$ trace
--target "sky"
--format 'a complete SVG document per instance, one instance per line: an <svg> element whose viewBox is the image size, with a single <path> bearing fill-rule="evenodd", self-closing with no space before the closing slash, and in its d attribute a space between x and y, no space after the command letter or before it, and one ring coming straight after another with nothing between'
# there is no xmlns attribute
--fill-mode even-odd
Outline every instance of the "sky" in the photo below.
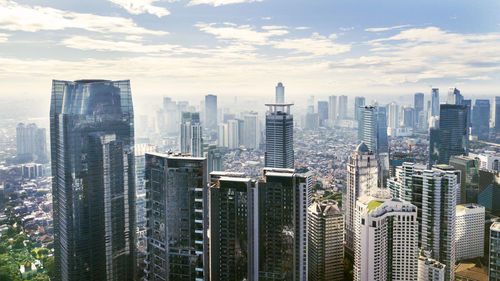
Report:
<svg viewBox="0 0 500 281"><path fill-rule="evenodd" d="M170 96L189 97L214 93L224 98L273 95L276 82L283 82L288 96L298 96L342 94L371 96L383 101L384 96L411 94L415 92L430 93L430 87L439 87L443 93L450 87L458 87L465 96L500 94L500 1L456 1L425 1L285 0L22 0L0 0L0 97L25 98L50 98L51 79L70 80L93 78L120 80L130 78L134 97Z"/></svg>

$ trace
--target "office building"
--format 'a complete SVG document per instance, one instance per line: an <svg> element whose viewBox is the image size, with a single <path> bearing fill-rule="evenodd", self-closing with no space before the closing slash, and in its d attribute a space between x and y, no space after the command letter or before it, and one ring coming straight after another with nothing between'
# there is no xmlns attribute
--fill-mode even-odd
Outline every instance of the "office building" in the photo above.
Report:
<svg viewBox="0 0 500 281"><path fill-rule="evenodd" d="M199 113L182 112L182 118L180 128L180 152L184 154L189 154L195 157L202 157L203 151L202 149L203 145L202 134L202 130L199 115Z"/></svg>
<svg viewBox="0 0 500 281"><path fill-rule="evenodd" d="M495 124L495 131L497 134L500 133L500 96L496 96L495 99L495 114L494 118Z"/></svg>
<svg viewBox="0 0 500 281"><path fill-rule="evenodd" d="M319 121L321 126L325 126L325 124L328 119L328 111L329 113L328 102L326 101L318 101L317 105L318 109Z"/></svg>
<svg viewBox="0 0 500 281"><path fill-rule="evenodd" d="M294 168L293 133L293 116L290 112L290 107L294 104L266 104L269 108L269 109L266 115L266 140L265 163L265 167L276 168Z"/></svg>
<svg viewBox="0 0 500 281"><path fill-rule="evenodd" d="M452 166L440 165L435 166L431 169L406 162L400 167L396 167L396 176L388 180L388 186L392 191L393 196L402 200L408 201L417 207L417 218L419 222L419 248L430 253L430 257L438 261L446 266L445 273L445 280L454 280L455 251L456 247L455 243L456 203L457 197L456 193L459 186L459 180L457 176L458 171L454 170Z"/></svg>
<svg viewBox="0 0 500 281"><path fill-rule="evenodd" d="M348 118L347 114L348 102L348 97L344 95L340 95L338 100L339 104L338 107L338 119L343 120L349 119Z"/></svg>
<svg viewBox="0 0 500 281"><path fill-rule="evenodd" d="M429 153L430 165L437 164L448 164L451 156L458 155L467 155L469 144L469 132L467 124L467 114L468 110L466 106L450 104L442 104L440 107L439 127L430 130L430 149Z"/></svg>
<svg viewBox="0 0 500 281"><path fill-rule="evenodd" d="M429 253L425 254L422 250L422 252L418 259L418 281L446 281L445 276L445 270L446 266L438 261L430 257Z"/></svg>
<svg viewBox="0 0 500 281"><path fill-rule="evenodd" d="M202 158L167 154L149 153L146 156L146 165L147 217L147 265L145 269L145 279L149 281L170 280L208 280L208 240L206 231L208 227L208 201L206 160Z"/></svg>
<svg viewBox="0 0 500 281"><path fill-rule="evenodd" d="M259 148L260 142L260 129L258 115L256 112L250 112L250 113L244 115L244 128L243 133L244 131L243 145L247 148L251 149L255 149Z"/></svg>
<svg viewBox="0 0 500 281"><path fill-rule="evenodd" d="M26 125L23 123L19 123L16 129L17 158L18 162L22 162L24 163L29 162L46 163L48 159L47 158L47 149L46 132L45 128L38 128L36 124L30 124Z"/></svg>
<svg viewBox="0 0 500 281"><path fill-rule="evenodd" d="M204 123L206 128L210 130L217 130L218 120L217 116L218 114L217 95L206 95L205 98L205 118Z"/></svg>
<svg viewBox="0 0 500 281"><path fill-rule="evenodd" d="M227 140L228 138L228 143L227 147L230 149L235 149L239 147L239 124L238 120L228 120L227 124L228 130L228 135Z"/></svg>
<svg viewBox="0 0 500 281"><path fill-rule="evenodd" d="M415 93L414 96L414 104L415 116L419 117L420 112L424 111L424 94L422 93ZM418 117L416 120L418 121Z"/></svg>
<svg viewBox="0 0 500 281"><path fill-rule="evenodd" d="M136 256L135 234L136 230L135 217L134 117L130 87L130 81L89 80L67 81L53 80L50 111L53 214L55 262L55 280L135 280Z"/></svg>
<svg viewBox="0 0 500 281"><path fill-rule="evenodd" d="M304 129L313 131L318 130L318 129L320 125L320 121L319 114L315 113L307 113L305 117L305 124Z"/></svg>
<svg viewBox="0 0 500 281"><path fill-rule="evenodd" d="M346 248L352 252L354 249L354 218L356 202L361 195L369 195L372 188L377 188L378 182L378 162L374 152L369 150L368 146L362 142L348 158L347 173L347 185L344 202L345 220L345 230L346 234L345 239Z"/></svg>
<svg viewBox="0 0 500 281"><path fill-rule="evenodd" d="M500 154L495 152L496 151L485 151L481 153L469 153L469 157L475 159L479 162L479 167L482 169L500 171Z"/></svg>
<svg viewBox="0 0 500 281"><path fill-rule="evenodd" d="M363 142L367 145L370 150L377 154L381 153L388 152L387 128L386 119L385 108L380 108L373 106L365 106L361 108L360 114L360 118L358 126L358 141Z"/></svg>
<svg viewBox="0 0 500 281"><path fill-rule="evenodd" d="M470 259L478 257L483 257L484 253L484 239L485 217L485 207L475 204L456 205L456 235L455 239L456 243L456 262L465 259Z"/></svg>
<svg viewBox="0 0 500 281"><path fill-rule="evenodd" d="M440 106L439 89L437 88L432 88L431 95L431 116L436 117L438 117L440 113Z"/></svg>
<svg viewBox="0 0 500 281"><path fill-rule="evenodd" d="M276 87L276 90L275 103L280 104L285 103L284 91L285 89L282 83L280 82L279 82Z"/></svg>
<svg viewBox="0 0 500 281"><path fill-rule="evenodd" d="M30 163L26 163L28 164L23 164L21 167L22 175L23 179L34 179L39 178L44 176L43 166L42 164Z"/></svg>
<svg viewBox="0 0 500 281"><path fill-rule="evenodd" d="M489 245L489 259L488 274L489 280L500 280L500 222L495 222L490 226Z"/></svg>
<svg viewBox="0 0 500 281"><path fill-rule="evenodd" d="M258 183L258 215L259 225L258 229L259 259L258 263L259 273L259 280L307 280L308 276L308 215L307 211L311 201L312 172L298 173L292 169L279 169L263 168L264 179Z"/></svg>
<svg viewBox="0 0 500 281"><path fill-rule="evenodd" d="M256 233L258 228L257 211L257 185L256 181L246 177L241 173L219 172L211 172L210 177L209 190L210 212L209 218L210 240L210 280L258 280L258 241Z"/></svg>
<svg viewBox="0 0 500 281"><path fill-rule="evenodd" d="M387 107L387 111L388 127L392 128L390 129L395 129L399 127L399 107L396 103L392 102Z"/></svg>
<svg viewBox="0 0 500 281"><path fill-rule="evenodd" d="M447 104L456 105L463 105L463 101L464 99L460 92L457 88L450 88L448 92L447 100Z"/></svg>
<svg viewBox="0 0 500 281"><path fill-rule="evenodd" d="M365 105L365 97L355 97L354 112L354 116L356 121L359 121L361 117L361 113L362 107L366 106Z"/></svg>
<svg viewBox="0 0 500 281"><path fill-rule="evenodd" d="M476 203L478 198L479 192L479 164L477 160L466 156L459 155L451 157L450 162L450 166L453 166L455 169L460 171L460 178L459 180L460 186L459 199L458 204Z"/></svg>
<svg viewBox="0 0 500 281"><path fill-rule="evenodd" d="M476 136L480 140L487 140L489 136L489 132L490 110L490 103L488 99L476 99L474 107L472 113L472 121L471 119L472 124L471 135Z"/></svg>
<svg viewBox="0 0 500 281"><path fill-rule="evenodd" d="M308 281L339 281L343 280L344 264L343 265L344 249L343 240L344 230L343 215L338 205L335 201L314 202L308 209L308 228L309 240L308 244L309 276Z"/></svg>
<svg viewBox="0 0 500 281"><path fill-rule="evenodd" d="M397 199L393 199L389 189L371 190L372 196L363 195L359 198L356 205L355 226L354 281L389 280L416 280L418 269L418 235L417 208L410 203Z"/></svg>
<svg viewBox="0 0 500 281"><path fill-rule="evenodd" d="M219 123L218 126L217 145L220 147L229 147L229 127L227 123Z"/></svg>
<svg viewBox="0 0 500 281"><path fill-rule="evenodd" d="M415 116L416 116L414 108L408 107L404 107L402 111L403 116L402 121L402 126L405 127L414 128L415 126Z"/></svg>
<svg viewBox="0 0 500 281"><path fill-rule="evenodd" d="M328 107L328 114L330 125L331 126L333 127L337 118L337 96L331 95L333 96L329 96Z"/></svg>
<svg viewBox="0 0 500 281"><path fill-rule="evenodd" d="M207 158L207 172L210 173L214 171L221 171L223 170L223 166L222 155L220 148L219 148L215 145L204 144L203 148L204 152L203 157Z"/></svg>

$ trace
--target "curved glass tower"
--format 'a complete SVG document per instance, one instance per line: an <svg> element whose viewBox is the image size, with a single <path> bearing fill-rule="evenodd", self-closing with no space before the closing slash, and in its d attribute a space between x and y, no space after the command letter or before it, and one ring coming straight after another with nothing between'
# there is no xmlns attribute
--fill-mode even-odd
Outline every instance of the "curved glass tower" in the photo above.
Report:
<svg viewBox="0 0 500 281"><path fill-rule="evenodd" d="M135 280L135 198L133 110L129 81L87 80L79 80L74 82L53 80L50 112L54 231L55 245L56 280Z"/></svg>

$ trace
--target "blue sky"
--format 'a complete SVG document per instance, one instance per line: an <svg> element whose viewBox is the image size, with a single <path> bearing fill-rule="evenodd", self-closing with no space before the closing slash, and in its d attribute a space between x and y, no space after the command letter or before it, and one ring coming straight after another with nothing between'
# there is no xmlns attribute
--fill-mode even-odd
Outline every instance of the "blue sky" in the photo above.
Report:
<svg viewBox="0 0 500 281"><path fill-rule="evenodd" d="M0 95L32 94L45 96L50 89L50 79L72 80L86 78L131 79L134 93L149 95L177 95L194 96L211 92L222 96L247 95L269 95L278 81L282 81L287 88L287 94L299 96L337 94L382 96L392 94L409 94L417 91L430 92L430 86L445 88L456 86L466 95L489 94L500 94L500 1L347 1L327 0L89 0L82 1L64 0L34 0L22 1L0 0Z"/></svg>

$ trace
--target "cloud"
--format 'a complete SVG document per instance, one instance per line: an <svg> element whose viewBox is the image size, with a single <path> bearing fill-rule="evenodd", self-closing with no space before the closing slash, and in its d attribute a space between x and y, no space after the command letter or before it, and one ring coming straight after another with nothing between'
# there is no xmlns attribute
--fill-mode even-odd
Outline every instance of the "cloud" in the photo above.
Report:
<svg viewBox="0 0 500 281"><path fill-rule="evenodd" d="M316 56L320 56L335 55L343 53L350 51L350 45L346 44L341 44L335 43L330 39L334 39L336 36L330 35L330 38L314 33L311 37L307 38L286 39L279 41L275 41L271 43L275 48L292 50L295 53L308 53L313 54Z"/></svg>
<svg viewBox="0 0 500 281"><path fill-rule="evenodd" d="M119 17L102 16L92 14L71 12L47 7L21 5L15 2L6 0L0 0L0 30L35 32L43 30L61 30L74 28L79 29L102 33L148 34L157 35L164 35L168 32L152 30L140 27L130 19Z"/></svg>
<svg viewBox="0 0 500 281"><path fill-rule="evenodd" d="M344 32L347 31L353 30L356 28L354 27L350 26L352 27L339 27L340 30Z"/></svg>
<svg viewBox="0 0 500 281"><path fill-rule="evenodd" d="M310 27L302 26L294 28L297 30L306 30L310 29Z"/></svg>
<svg viewBox="0 0 500 281"><path fill-rule="evenodd" d="M265 30L275 30L286 29L289 27L285 26L275 25L270 25L268 26L262 26L261 28Z"/></svg>
<svg viewBox="0 0 500 281"><path fill-rule="evenodd" d="M392 30L396 29L400 29L412 26L410 25L397 25L399 26L385 27L367 28L366 27L365 31L372 32L380 32Z"/></svg>
<svg viewBox="0 0 500 281"><path fill-rule="evenodd" d="M8 41L8 37L10 36L9 34L1 33L0 34L0 43L6 42Z"/></svg>
<svg viewBox="0 0 500 281"><path fill-rule="evenodd" d="M222 25L218 25L214 23L204 24L206 23L200 23L195 25L197 27L202 31L213 35L217 38L223 40L233 40L249 44L265 45L269 43L270 38L278 36L282 36L289 33L287 30L281 29L273 29L262 31L258 31L249 25L242 25L238 26L233 24L226 23Z"/></svg>
<svg viewBox="0 0 500 281"><path fill-rule="evenodd" d="M61 44L67 47L75 49L85 50L108 51L130 52L141 53L150 53L169 52L173 52L182 48L179 45L163 44L145 45L140 43L125 41L117 41L94 39L84 36L73 36L62 41Z"/></svg>
<svg viewBox="0 0 500 281"><path fill-rule="evenodd" d="M204 4L209 5L216 7L226 5L233 4L246 3L261 2L264 0L191 0L188 4L188 6L200 5Z"/></svg>
<svg viewBox="0 0 500 281"><path fill-rule="evenodd" d="M169 15L170 13L166 8L155 6L152 4L160 0L108 0L115 4L122 7L130 13L135 15L142 14L146 13L154 15L160 18Z"/></svg>

